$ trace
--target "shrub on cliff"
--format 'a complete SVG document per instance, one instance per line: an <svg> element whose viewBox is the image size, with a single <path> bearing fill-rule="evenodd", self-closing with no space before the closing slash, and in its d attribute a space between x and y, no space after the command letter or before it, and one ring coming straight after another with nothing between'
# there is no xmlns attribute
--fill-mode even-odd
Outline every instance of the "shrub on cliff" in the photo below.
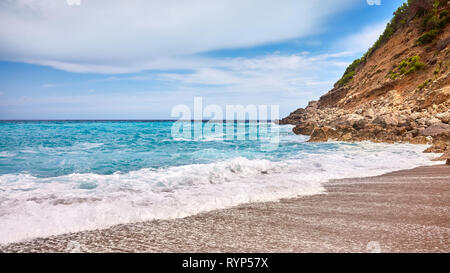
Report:
<svg viewBox="0 0 450 273"><path fill-rule="evenodd" d="M424 63L420 61L420 56L415 55L401 61L398 66L394 66L394 69L389 72L387 76L388 77L394 80L398 78L401 75L407 75L421 69L421 68L425 66L425 64Z"/></svg>
<svg viewBox="0 0 450 273"><path fill-rule="evenodd" d="M422 20L422 32L426 32L421 35L417 41L419 45L427 44L433 41L436 37L442 30L450 21L449 11L445 10L438 12L438 7L442 5L440 1L435 1L432 9L428 10Z"/></svg>
<svg viewBox="0 0 450 273"><path fill-rule="evenodd" d="M407 16L409 12L409 3L405 3L397 9L393 14L394 15L390 22L387 25L384 31L380 36L377 41L371 46L361 59L357 59L347 68L341 79L335 84L340 87L341 87L348 83L353 77L356 72L356 68L364 63L367 58L377 49L390 39L390 38L396 31L399 28L407 22ZM409 0L409 2L414 1L418 1L416 0Z"/></svg>
<svg viewBox="0 0 450 273"><path fill-rule="evenodd" d="M420 89L421 90L427 86L431 81L432 80L427 80L425 81L417 87Z"/></svg>
<svg viewBox="0 0 450 273"><path fill-rule="evenodd" d="M441 19L445 17L448 17L450 14L448 10L444 10L439 14L439 18Z"/></svg>
<svg viewBox="0 0 450 273"><path fill-rule="evenodd" d="M441 20L437 15L433 15L429 17L428 20L424 21L424 28L427 30L431 30L440 28Z"/></svg>
<svg viewBox="0 0 450 273"><path fill-rule="evenodd" d="M425 15L427 11L431 10L436 3L437 1L437 7L438 5L439 7L440 3L439 1L431 0L408 0L409 14L409 18L412 18L416 16L421 16Z"/></svg>
<svg viewBox="0 0 450 273"><path fill-rule="evenodd" d="M352 71L348 73L343 76L337 83L338 86L341 87L345 85L351 80L352 80L355 74L355 71Z"/></svg>
<svg viewBox="0 0 450 273"><path fill-rule="evenodd" d="M422 31L438 30L442 30L450 21L449 11L445 10L438 14L437 10L432 10L434 11L430 11L427 15L423 17L422 24Z"/></svg>
<svg viewBox="0 0 450 273"><path fill-rule="evenodd" d="M443 10L445 11L443 13L442 11L439 17L439 28L442 29L449 23L450 23L450 15L449 15L447 10ZM445 12L447 13L444 13Z"/></svg>
<svg viewBox="0 0 450 273"><path fill-rule="evenodd" d="M393 13L393 17L386 27L384 31L373 45L368 50L361 59L355 60L346 70L341 79L336 82L335 86L342 87L352 80L356 72L356 68L361 65L364 65L365 61L380 47L390 39L396 31L413 19L417 17L425 16L423 20L424 31L429 29L429 31L421 36L417 41L418 44L425 44L433 41L440 31L450 20L449 12L445 10L438 14L438 8L446 6L448 2L445 0L409 0L400 7ZM391 78L396 78L400 75L398 73L405 74L411 73L420 68L425 64L419 62L418 64L411 67L402 66L398 70L398 72L390 73L389 74Z"/></svg>
<svg viewBox="0 0 450 273"><path fill-rule="evenodd" d="M439 30L432 30L427 32L426 32L420 36L417 40L417 44L421 45L431 43L439 33Z"/></svg>
<svg viewBox="0 0 450 273"><path fill-rule="evenodd" d="M360 58L362 59L357 59L352 62L347 68L342 77L336 84L337 84L337 86L341 87L347 84L353 78L356 73L356 70L359 65L364 62L364 58Z"/></svg>
<svg viewBox="0 0 450 273"><path fill-rule="evenodd" d="M409 3L405 3L397 9L393 14L394 15L390 22L387 25L384 31L380 36L378 39L370 49L365 53L364 57L366 58L370 56L374 51L390 39L390 38L395 32L395 31L407 22L407 16L409 12Z"/></svg>

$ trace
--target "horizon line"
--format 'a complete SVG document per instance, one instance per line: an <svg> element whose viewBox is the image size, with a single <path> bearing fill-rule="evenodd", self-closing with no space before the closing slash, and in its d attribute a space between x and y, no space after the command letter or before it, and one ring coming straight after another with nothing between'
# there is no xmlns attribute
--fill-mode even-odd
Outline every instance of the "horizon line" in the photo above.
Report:
<svg viewBox="0 0 450 273"><path fill-rule="evenodd" d="M209 120L205 119L206 120L199 120L195 119L189 120L167 119L0 119L0 122L12 122L16 121L21 122L42 122L51 121L62 122L66 121L71 122L114 122L126 121L145 122L165 122L163 121L172 122L180 121L185 122L208 122L210 121L219 122L261 122L259 121L274 122L279 120L235 120L237 119L231 120L212 120L214 119Z"/></svg>

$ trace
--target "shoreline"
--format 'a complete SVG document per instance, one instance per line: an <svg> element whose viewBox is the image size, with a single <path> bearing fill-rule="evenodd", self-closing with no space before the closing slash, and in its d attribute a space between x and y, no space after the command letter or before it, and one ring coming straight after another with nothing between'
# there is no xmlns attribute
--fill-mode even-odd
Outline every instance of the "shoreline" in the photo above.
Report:
<svg viewBox="0 0 450 273"><path fill-rule="evenodd" d="M372 252L450 252L450 181L450 165L434 165L393 172L373 177L332 180L323 185L326 190L326 194L299 197L272 202L242 204L233 208L216 210L178 219L152 221L117 225L106 229L77 232L9 244L0 249L5 252L68 252L72 251L89 252Z"/></svg>

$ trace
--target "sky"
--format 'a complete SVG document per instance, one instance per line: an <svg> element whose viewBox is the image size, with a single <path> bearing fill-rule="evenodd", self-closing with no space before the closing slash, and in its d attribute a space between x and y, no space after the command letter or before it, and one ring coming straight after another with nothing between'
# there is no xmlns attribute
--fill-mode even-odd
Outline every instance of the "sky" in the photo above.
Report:
<svg viewBox="0 0 450 273"><path fill-rule="evenodd" d="M224 107L228 104L279 105L281 118L325 94L342 75L347 65L360 56L375 42L394 12L404 1L394 0L189 0L1 0L0 5L0 119L171 119L171 109L180 103L192 106L195 97L203 97L203 105L214 104Z"/></svg>

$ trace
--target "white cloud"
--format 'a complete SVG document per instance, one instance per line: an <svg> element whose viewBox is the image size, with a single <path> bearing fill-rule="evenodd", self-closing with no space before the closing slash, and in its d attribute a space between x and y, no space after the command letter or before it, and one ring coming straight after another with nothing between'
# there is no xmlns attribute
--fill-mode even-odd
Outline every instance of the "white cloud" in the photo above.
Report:
<svg viewBox="0 0 450 273"><path fill-rule="evenodd" d="M347 8L358 0L303 0L282 0L278 1L266 0L234 0L222 1L200 0L183 1L173 0L127 0L96 0L84 1L79 5L68 6L66 1L42 0L3 0L0 4L0 56L2 60L20 61L51 66L60 69L77 72L126 73L148 69L160 69L183 68L195 65L189 57L196 53L220 49L253 46L312 34L320 30L328 16Z"/></svg>
<svg viewBox="0 0 450 273"><path fill-rule="evenodd" d="M216 65L202 68L190 73L165 73L159 74L160 79L164 79L172 81L176 81L177 85L199 85L226 86L222 89L238 90L244 92L294 92L311 91L311 87L320 88L329 88L332 84L328 81L323 81L324 78L329 79L330 74L334 76L342 70L349 62L344 60L350 55L346 52L332 54L312 55L308 53L304 53L288 55L281 55L276 53L254 58L232 58L219 60L215 60Z"/></svg>
<svg viewBox="0 0 450 273"><path fill-rule="evenodd" d="M213 66L206 62L204 66L187 73L180 73L142 72L139 76L119 75L101 77L82 83L82 85L106 81L143 81L147 80L167 83L161 91L136 92L128 88L126 93L118 93L105 91L101 92L82 92L78 95L68 96L61 93L45 96L38 94L12 98L0 101L0 117L15 118L74 118L73 113L76 113L76 118L169 118L170 110L173 106L181 103L190 105L194 96L203 96L205 104L217 104L223 106L227 104L275 104L280 105L281 115L284 116L297 107L306 104L309 100L316 99L333 85L334 81L329 79L337 79L341 74L344 68L354 56L350 56L345 52L333 54L314 55L310 53L303 53L288 55L282 55L275 53L253 58L232 58L216 59Z"/></svg>
<svg viewBox="0 0 450 273"><path fill-rule="evenodd" d="M370 47L384 29L385 22L364 28L359 32L330 45L330 53L320 55L304 52L288 55L275 52L261 56L232 58L202 57L195 53L219 49L252 46L297 37L307 36L321 27L328 16L356 0L258 1L220 1L194 0L190 1L98 0L82 1L81 6L68 6L65 1L43 0L2 0L0 4L0 59L45 65L72 72L116 74L129 73L151 69L155 71L129 75L113 75L103 76L83 82L78 95L50 94L44 97L40 94L29 94L23 97L13 97L0 101L0 116L18 118L73 118L73 113L79 113L78 118L147 118L168 117L171 107L179 103L189 104L194 96L204 96L205 103L224 104L280 104L282 116L325 93L342 74L346 66ZM164 89L159 92L151 91L138 94L127 87L125 92L114 93L95 85L112 81L149 81L163 83ZM78 83L49 83L42 86L49 88L67 85L75 91ZM175 72L170 69L187 69L182 73ZM116 90L123 86L117 83Z"/></svg>
<svg viewBox="0 0 450 273"><path fill-rule="evenodd" d="M347 50L356 53L365 53L376 41L383 32L386 26L388 21L387 20L376 24L370 25L364 28L358 32L343 39L336 43L336 48Z"/></svg>
<svg viewBox="0 0 450 273"><path fill-rule="evenodd" d="M64 86L66 84L58 83L48 83L44 84L40 87L45 88L52 88Z"/></svg>

